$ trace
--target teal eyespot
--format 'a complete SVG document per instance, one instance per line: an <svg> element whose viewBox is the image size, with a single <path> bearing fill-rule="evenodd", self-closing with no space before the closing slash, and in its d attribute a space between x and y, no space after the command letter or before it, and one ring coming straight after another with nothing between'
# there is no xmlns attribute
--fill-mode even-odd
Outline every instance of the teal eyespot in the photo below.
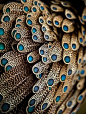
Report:
<svg viewBox="0 0 86 114"><path fill-rule="evenodd" d="M6 65L8 62L8 60L4 58L1 60L1 64L4 65Z"/></svg>
<svg viewBox="0 0 86 114"><path fill-rule="evenodd" d="M34 27L32 30L33 33L36 33L37 31Z"/></svg>
<svg viewBox="0 0 86 114"><path fill-rule="evenodd" d="M4 43L0 43L0 50L4 50L5 48L5 44Z"/></svg>
<svg viewBox="0 0 86 114"><path fill-rule="evenodd" d="M47 35L44 36L46 37L44 38L49 39L49 36Z"/></svg>
<svg viewBox="0 0 86 114"><path fill-rule="evenodd" d="M0 35L4 35L4 29L2 28L0 28Z"/></svg>
<svg viewBox="0 0 86 114"><path fill-rule="evenodd" d="M11 21L10 20L9 16L5 16L3 19L3 21L7 22Z"/></svg>
<svg viewBox="0 0 86 114"><path fill-rule="evenodd" d="M58 102L60 100L61 96L57 96L56 98L56 102Z"/></svg>
<svg viewBox="0 0 86 114"><path fill-rule="evenodd" d="M47 60L47 58L45 57L43 57L43 61L46 62Z"/></svg>
<svg viewBox="0 0 86 114"><path fill-rule="evenodd" d="M24 50L24 47L21 43L18 47L18 48L20 51Z"/></svg>
<svg viewBox="0 0 86 114"><path fill-rule="evenodd" d="M34 4L37 5L37 1L35 1Z"/></svg>
<svg viewBox="0 0 86 114"><path fill-rule="evenodd" d="M21 34L19 33L16 34L16 39L20 39L21 38Z"/></svg>
<svg viewBox="0 0 86 114"><path fill-rule="evenodd" d="M14 44L13 47L16 51L17 49L17 44Z"/></svg>
<svg viewBox="0 0 86 114"><path fill-rule="evenodd" d="M23 2L27 2L27 0L22 0Z"/></svg>
<svg viewBox="0 0 86 114"><path fill-rule="evenodd" d="M28 107L28 113L32 113L35 107L34 106L32 107Z"/></svg>
<svg viewBox="0 0 86 114"><path fill-rule="evenodd" d="M72 74L72 70L69 69L68 71L68 75L71 75Z"/></svg>
<svg viewBox="0 0 86 114"><path fill-rule="evenodd" d="M15 29L13 32L13 37L15 35L16 31Z"/></svg>
<svg viewBox="0 0 86 114"><path fill-rule="evenodd" d="M25 5L24 9L27 13L29 10L30 9L26 6Z"/></svg>
<svg viewBox="0 0 86 114"><path fill-rule="evenodd" d="M7 8L6 11L8 14L10 12L10 8Z"/></svg>
<svg viewBox="0 0 86 114"><path fill-rule="evenodd" d="M58 114L62 114L63 111L61 110L59 110Z"/></svg>
<svg viewBox="0 0 86 114"><path fill-rule="evenodd" d="M19 24L17 24L16 27L21 27L21 25Z"/></svg>
<svg viewBox="0 0 86 114"><path fill-rule="evenodd" d="M32 21L29 19L28 18L27 23L30 25L32 25Z"/></svg>
<svg viewBox="0 0 86 114"><path fill-rule="evenodd" d="M6 71L8 71L12 69L12 66L8 65L6 68Z"/></svg>

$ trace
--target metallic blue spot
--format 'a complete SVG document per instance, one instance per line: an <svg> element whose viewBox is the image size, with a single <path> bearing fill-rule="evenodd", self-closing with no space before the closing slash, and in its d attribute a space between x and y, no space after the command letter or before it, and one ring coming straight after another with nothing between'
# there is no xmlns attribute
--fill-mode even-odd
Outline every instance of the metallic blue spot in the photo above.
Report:
<svg viewBox="0 0 86 114"><path fill-rule="evenodd" d="M35 1L34 4L37 5L37 1Z"/></svg>
<svg viewBox="0 0 86 114"><path fill-rule="evenodd" d="M68 31L68 26L64 25L63 28L64 31Z"/></svg>
<svg viewBox="0 0 86 114"><path fill-rule="evenodd" d="M6 71L10 71L8 70L12 69L12 66L8 65L6 68Z"/></svg>
<svg viewBox="0 0 86 114"><path fill-rule="evenodd" d="M65 49L68 49L69 47L70 46L66 43L63 44L65 45L63 45Z"/></svg>
<svg viewBox="0 0 86 114"><path fill-rule="evenodd" d="M59 110L58 114L62 114L62 110Z"/></svg>
<svg viewBox="0 0 86 114"><path fill-rule="evenodd" d="M79 39L82 44L83 40L83 39L81 38Z"/></svg>
<svg viewBox="0 0 86 114"><path fill-rule="evenodd" d="M42 24L44 22L41 18L40 21Z"/></svg>
<svg viewBox="0 0 86 114"><path fill-rule="evenodd" d="M6 11L7 13L10 12L10 8L7 8Z"/></svg>
<svg viewBox="0 0 86 114"><path fill-rule="evenodd" d="M49 104L45 103L42 105L42 110L44 110L47 106Z"/></svg>
<svg viewBox="0 0 86 114"><path fill-rule="evenodd" d="M51 21L48 21L49 24L51 24Z"/></svg>
<svg viewBox="0 0 86 114"><path fill-rule="evenodd" d="M8 62L8 60L4 58L1 60L1 64L4 65L6 65Z"/></svg>
<svg viewBox="0 0 86 114"><path fill-rule="evenodd" d="M83 31L83 35L85 35L85 31Z"/></svg>
<svg viewBox="0 0 86 114"><path fill-rule="evenodd" d="M66 85L64 88L64 92L66 92L68 87Z"/></svg>
<svg viewBox="0 0 86 114"><path fill-rule="evenodd" d="M53 85L54 81L53 79L49 79L48 81L48 85L51 86Z"/></svg>
<svg viewBox="0 0 86 114"><path fill-rule="evenodd" d="M82 100L83 99L83 95L80 95L79 100Z"/></svg>
<svg viewBox="0 0 86 114"><path fill-rule="evenodd" d="M24 46L21 44L20 43L19 47L18 47L20 51L24 50Z"/></svg>
<svg viewBox="0 0 86 114"><path fill-rule="evenodd" d="M33 106L35 103L35 99L32 99L30 102L30 106Z"/></svg>
<svg viewBox="0 0 86 114"><path fill-rule="evenodd" d="M81 63L81 59L79 59L79 63Z"/></svg>
<svg viewBox="0 0 86 114"><path fill-rule="evenodd" d="M13 32L13 37L15 35L16 31L15 29Z"/></svg>
<svg viewBox="0 0 86 114"><path fill-rule="evenodd" d="M2 28L0 28L0 35L4 35L4 29Z"/></svg>
<svg viewBox="0 0 86 114"><path fill-rule="evenodd" d="M33 37L34 40L37 40L38 38L35 34Z"/></svg>
<svg viewBox="0 0 86 114"><path fill-rule="evenodd" d="M21 20L22 19L18 19L17 22L20 22Z"/></svg>
<svg viewBox="0 0 86 114"><path fill-rule="evenodd" d="M35 13L37 11L35 7L34 6L33 10Z"/></svg>
<svg viewBox="0 0 86 114"><path fill-rule="evenodd" d="M83 19L86 19L86 15L85 16L84 14Z"/></svg>
<svg viewBox="0 0 86 114"><path fill-rule="evenodd" d="M57 58L57 55L53 54L51 57L51 58L54 62Z"/></svg>
<svg viewBox="0 0 86 114"><path fill-rule="evenodd" d="M37 31L34 27L32 30L33 33L36 33Z"/></svg>
<svg viewBox="0 0 86 114"><path fill-rule="evenodd" d="M14 44L13 47L16 51L17 49L17 44Z"/></svg>
<svg viewBox="0 0 86 114"><path fill-rule="evenodd" d="M3 20L6 22L9 22L10 20L9 16L5 16Z"/></svg>
<svg viewBox="0 0 86 114"><path fill-rule="evenodd" d="M21 37L20 33L17 33L16 36L17 39L20 39Z"/></svg>
<svg viewBox="0 0 86 114"><path fill-rule="evenodd" d="M57 21L54 22L56 23L54 24L59 25L59 22Z"/></svg>
<svg viewBox="0 0 86 114"><path fill-rule="evenodd" d="M47 60L47 58L45 57L43 57L43 61L46 62Z"/></svg>
<svg viewBox="0 0 86 114"><path fill-rule="evenodd" d="M61 97L59 96L56 97L56 102L58 102L59 101Z"/></svg>
<svg viewBox="0 0 86 114"><path fill-rule="evenodd" d="M72 44L72 48L75 49L76 49L76 44Z"/></svg>
<svg viewBox="0 0 86 114"><path fill-rule="evenodd" d="M25 5L24 9L27 13L29 10L30 9L26 6Z"/></svg>
<svg viewBox="0 0 86 114"><path fill-rule="evenodd" d="M69 63L70 61L70 57L68 56L67 55L64 59L66 63Z"/></svg>
<svg viewBox="0 0 86 114"><path fill-rule="evenodd" d="M46 29L47 28L43 27L43 31L46 31Z"/></svg>
<svg viewBox="0 0 86 114"><path fill-rule="evenodd" d="M78 79L79 80L82 78L79 76Z"/></svg>
<svg viewBox="0 0 86 114"><path fill-rule="evenodd" d="M44 10L44 8L45 7L41 6L41 10Z"/></svg>
<svg viewBox="0 0 86 114"><path fill-rule="evenodd" d="M61 77L61 80L64 81L65 81L66 77L67 76L63 74Z"/></svg>
<svg viewBox="0 0 86 114"><path fill-rule="evenodd" d="M44 51L42 50L40 50L40 54L43 55L44 55Z"/></svg>
<svg viewBox="0 0 86 114"><path fill-rule="evenodd" d="M86 72L83 70L82 69L81 74L84 74Z"/></svg>
<svg viewBox="0 0 86 114"><path fill-rule="evenodd" d="M32 113L35 107L35 106L31 107L28 107L28 113Z"/></svg>
<svg viewBox="0 0 86 114"><path fill-rule="evenodd" d="M68 70L68 75L71 75L72 74L72 70Z"/></svg>
<svg viewBox="0 0 86 114"><path fill-rule="evenodd" d="M55 7L53 7L53 10L57 10L57 8Z"/></svg>
<svg viewBox="0 0 86 114"><path fill-rule="evenodd" d="M33 57L31 56L29 56L28 59L31 63L33 61Z"/></svg>
<svg viewBox="0 0 86 114"><path fill-rule="evenodd" d="M4 103L2 106L2 111L5 112L9 110L10 106L8 103Z"/></svg>
<svg viewBox="0 0 86 114"><path fill-rule="evenodd" d="M66 17L71 18L71 15L69 14L66 15L68 16Z"/></svg>
<svg viewBox="0 0 86 114"><path fill-rule="evenodd" d="M34 69L35 74L36 72L37 74L39 70L36 66Z"/></svg>
<svg viewBox="0 0 86 114"><path fill-rule="evenodd" d="M19 24L17 24L16 27L21 27L21 25Z"/></svg>
<svg viewBox="0 0 86 114"><path fill-rule="evenodd" d="M0 43L0 50L4 50L5 48L5 44L4 43Z"/></svg>
<svg viewBox="0 0 86 114"><path fill-rule="evenodd" d="M44 36L46 37L44 38L49 39L49 36L47 35Z"/></svg>
<svg viewBox="0 0 86 114"><path fill-rule="evenodd" d="M32 21L30 19L26 22L30 25L32 25Z"/></svg>
<svg viewBox="0 0 86 114"><path fill-rule="evenodd" d="M40 80L43 74L39 74L39 75Z"/></svg>
<svg viewBox="0 0 86 114"><path fill-rule="evenodd" d="M72 105L72 101L69 101L68 103L68 107L70 107Z"/></svg>
<svg viewBox="0 0 86 114"><path fill-rule="evenodd" d="M35 86L34 88L34 92L37 92L39 90L39 86Z"/></svg>

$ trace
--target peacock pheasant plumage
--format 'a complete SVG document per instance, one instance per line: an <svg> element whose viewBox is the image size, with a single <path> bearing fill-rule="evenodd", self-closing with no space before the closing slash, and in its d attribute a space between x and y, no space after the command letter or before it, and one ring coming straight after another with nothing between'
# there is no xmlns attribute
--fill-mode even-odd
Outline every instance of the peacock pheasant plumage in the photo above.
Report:
<svg viewBox="0 0 86 114"><path fill-rule="evenodd" d="M48 5L43 2L39 0L21 0L21 2L11 2L3 6L3 14L1 18L0 29L0 112L3 114L61 114L76 114L84 100L86 96L86 65L86 9L85 4L81 8L79 13L73 6L73 5L66 1L67 2L60 0L56 0L50 1L50 5ZM19 107L19 112L18 110Z"/></svg>

